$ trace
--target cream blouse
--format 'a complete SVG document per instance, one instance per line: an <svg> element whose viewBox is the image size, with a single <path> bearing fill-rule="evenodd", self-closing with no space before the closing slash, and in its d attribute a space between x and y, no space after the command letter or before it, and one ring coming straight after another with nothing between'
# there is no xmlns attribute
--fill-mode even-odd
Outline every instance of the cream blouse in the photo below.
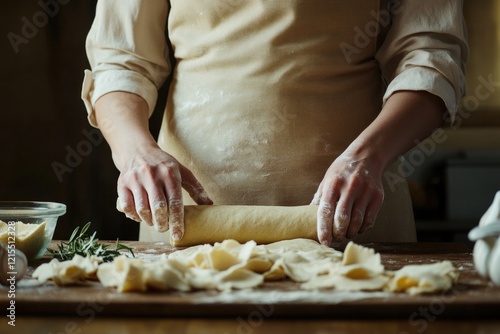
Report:
<svg viewBox="0 0 500 334"><path fill-rule="evenodd" d="M82 95L92 125L97 126L93 106L98 98L111 91L127 91L144 97L152 113L158 97L158 88L172 75L167 104L158 141L160 146L193 171L216 204L300 205L309 203L330 164L378 114L388 97L400 90L425 90L442 98L452 120L465 89L464 70L467 54L466 31L462 14L463 1L452 0L353 0L349 1L331 0L100 0L97 6L96 16L87 40L87 52L92 71L85 71ZM358 241L413 241L415 237L412 209L406 184L402 181L395 187L385 187L385 200L374 228L359 237ZM168 240L165 235L150 231L141 225L141 240ZM170 52L175 60L175 65L169 63Z"/></svg>

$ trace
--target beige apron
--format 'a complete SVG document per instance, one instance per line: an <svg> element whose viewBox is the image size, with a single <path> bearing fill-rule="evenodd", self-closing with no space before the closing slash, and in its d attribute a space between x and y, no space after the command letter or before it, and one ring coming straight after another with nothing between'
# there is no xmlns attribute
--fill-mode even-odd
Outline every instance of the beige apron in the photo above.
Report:
<svg viewBox="0 0 500 334"><path fill-rule="evenodd" d="M194 172L216 204L281 205L298 205L309 204L328 167L335 159L377 115L381 108L384 87L379 66L374 56L384 32L380 30L378 39L361 40L356 34L376 22L376 14L383 5L374 0L341 1L337 0L220 0L212 1L172 0L168 22L169 36L177 63L175 67L162 126L158 141L160 146ZM411 204L406 182L399 182L394 189L385 188L385 201L374 228L359 237L356 241L415 241L415 232ZM168 240L168 234L161 234L141 223L140 240ZM349 64L340 47L341 43L358 46ZM185 192L185 204L194 203Z"/></svg>

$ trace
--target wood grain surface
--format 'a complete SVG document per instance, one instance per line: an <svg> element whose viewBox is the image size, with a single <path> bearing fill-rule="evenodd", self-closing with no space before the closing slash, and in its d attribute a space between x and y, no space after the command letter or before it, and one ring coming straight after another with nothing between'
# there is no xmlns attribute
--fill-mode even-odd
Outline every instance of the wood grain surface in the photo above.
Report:
<svg viewBox="0 0 500 334"><path fill-rule="evenodd" d="M16 293L16 312L18 316L46 316L89 317L96 314L100 316L165 317L255 317L255 319L285 318L364 319L396 319L405 320L412 316L415 323L423 319L500 319L500 288L478 275L473 266L471 248L466 245L450 243L422 243L390 244L374 243L365 245L381 253L383 263L387 270L396 270L407 264L428 263L445 260L450 260L460 272L459 280L452 289L445 294L440 293L422 296L410 296L406 294L373 293L349 294L328 290L316 292L299 291L298 284L288 280L265 283L262 287L249 291L220 292L216 291L176 292L119 293L112 289L103 288L97 281L77 286L57 287L51 282L36 286L18 286ZM158 243L126 242L133 247L138 257L148 259L163 253L169 253L174 250L170 245ZM9 301L7 294L0 291L0 305L4 313ZM51 260L47 256L30 267L30 274L38 264ZM336 247L342 249L343 245Z"/></svg>
<svg viewBox="0 0 500 334"><path fill-rule="evenodd" d="M302 294L300 299L283 300L283 296L297 293L297 285L289 281L269 283L251 292L225 294L213 291L185 293L169 292L133 293L120 294L110 289L105 289L95 282L83 286L57 287L50 283L35 287L18 288L16 292L16 327L8 325L8 318L4 316L0 324L0 333L166 333L249 333L374 333L479 334L500 333L500 289L478 275L473 266L471 249L468 245L448 243L364 244L381 253L383 263L388 270L395 270L407 264L450 260L459 269L460 275L458 282L449 293L414 297L403 294L375 297L368 294L357 300L345 301L349 296L340 296L333 291L313 292ZM172 252L173 248L167 244L128 242L135 250L139 257L152 257ZM3 314L9 301L6 293L0 290L0 303ZM51 260L47 257L32 265L30 272L39 264ZM343 246L338 244L338 249L343 250Z"/></svg>

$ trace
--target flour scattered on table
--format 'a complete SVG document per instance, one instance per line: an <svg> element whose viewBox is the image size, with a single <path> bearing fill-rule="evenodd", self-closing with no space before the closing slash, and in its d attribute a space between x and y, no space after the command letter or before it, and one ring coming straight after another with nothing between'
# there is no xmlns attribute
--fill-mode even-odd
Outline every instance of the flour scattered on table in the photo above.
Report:
<svg viewBox="0 0 500 334"><path fill-rule="evenodd" d="M270 305L280 303L300 302L303 303L315 303L336 304L351 301L370 299L381 299L395 297L393 293L381 291L372 291L368 292L360 291L339 291L335 290L327 291L308 291L304 290L290 291L282 291L236 290L238 291L222 292L213 296L202 297L196 298L195 302L200 304L225 303L229 304L245 302L246 303L254 303L259 305L264 304Z"/></svg>

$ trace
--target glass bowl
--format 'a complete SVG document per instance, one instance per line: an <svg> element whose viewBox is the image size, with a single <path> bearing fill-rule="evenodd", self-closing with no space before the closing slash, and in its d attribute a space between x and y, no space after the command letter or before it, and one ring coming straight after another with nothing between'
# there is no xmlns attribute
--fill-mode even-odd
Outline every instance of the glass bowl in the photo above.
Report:
<svg viewBox="0 0 500 334"><path fill-rule="evenodd" d="M0 243L10 249L14 247L22 251L26 256L29 261L37 259L44 255L53 237L58 218L66 213L66 205L60 203L50 202L28 201L0 201L0 221L4 222L0 226ZM25 224L33 224L38 226L28 225Z"/></svg>

